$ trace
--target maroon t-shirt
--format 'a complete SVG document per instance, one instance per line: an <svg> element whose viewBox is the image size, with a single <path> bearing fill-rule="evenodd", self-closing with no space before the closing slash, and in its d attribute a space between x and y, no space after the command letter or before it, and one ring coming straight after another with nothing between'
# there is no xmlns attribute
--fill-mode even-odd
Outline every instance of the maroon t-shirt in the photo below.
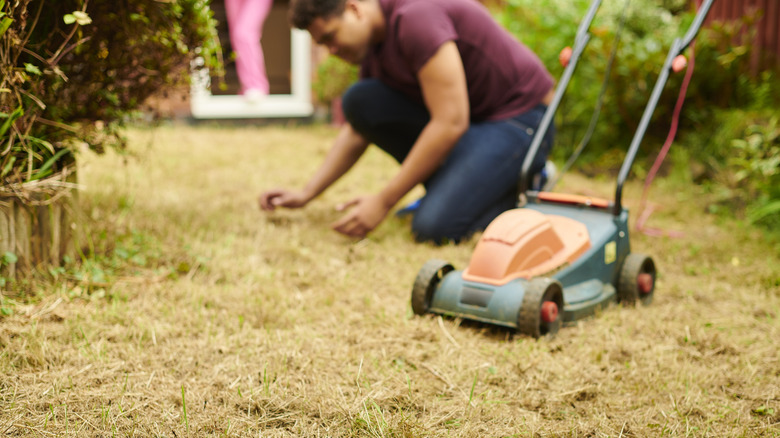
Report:
<svg viewBox="0 0 780 438"><path fill-rule="evenodd" d="M387 27L385 40L370 51L362 66L361 76L379 79L391 87L418 101L423 101L417 73L445 42L455 41L465 69L470 105L471 119L476 121L504 119L524 112L536 106L553 86L553 79L536 55L499 25L490 15L486 8L475 0L380 0Z"/></svg>

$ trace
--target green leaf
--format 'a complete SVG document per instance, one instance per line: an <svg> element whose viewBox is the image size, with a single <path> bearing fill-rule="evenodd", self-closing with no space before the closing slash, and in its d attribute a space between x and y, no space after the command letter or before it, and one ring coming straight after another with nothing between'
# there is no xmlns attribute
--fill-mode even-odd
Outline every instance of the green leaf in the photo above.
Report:
<svg viewBox="0 0 780 438"><path fill-rule="evenodd" d="M13 156L8 160L8 162L2 170L2 173L0 173L0 178L6 176L10 171L12 169L17 157Z"/></svg>
<svg viewBox="0 0 780 438"><path fill-rule="evenodd" d="M76 22L80 25L87 25L91 23L92 23L92 21L88 14L85 12L79 11L75 11L71 14L75 19Z"/></svg>
<svg viewBox="0 0 780 438"><path fill-rule="evenodd" d="M31 136L24 136L24 139L32 143L38 144L38 145L42 146L53 154L55 153L55 149L53 145L49 142L48 141Z"/></svg>
<svg viewBox="0 0 780 438"><path fill-rule="evenodd" d="M4 137L9 128L12 126L13 122L24 114L23 107L19 106L9 115L4 116L8 118L0 127L0 137Z"/></svg>
<svg viewBox="0 0 780 438"><path fill-rule="evenodd" d="M17 262L18 258L13 252L7 251L3 256L3 262L7 264L13 264Z"/></svg>
<svg viewBox="0 0 780 438"><path fill-rule="evenodd" d="M41 178L49 174L49 170L57 160L65 154L70 153L70 149L63 149L58 151L55 155L48 159L44 164L38 171L30 180L36 180Z"/></svg>
<svg viewBox="0 0 780 438"><path fill-rule="evenodd" d="M73 13L64 15L63 18L65 24L71 24L76 23L83 26L92 23L92 20L86 12L78 11L74 11Z"/></svg>
<svg viewBox="0 0 780 438"><path fill-rule="evenodd" d="M775 200L759 207L751 210L748 213L748 218L751 223L755 223L765 218L775 214L780 214L780 200Z"/></svg>
<svg viewBox="0 0 780 438"><path fill-rule="evenodd" d="M7 30L13 22L12 18L4 17L0 21L0 36L2 36Z"/></svg>
<svg viewBox="0 0 780 438"><path fill-rule="evenodd" d="M25 63L25 71L32 74L39 75L39 77L42 73L38 67L30 63Z"/></svg>
<svg viewBox="0 0 780 438"><path fill-rule="evenodd" d="M115 255L121 259L124 260L128 259L130 257L130 253L124 248L120 247L117 247L114 252Z"/></svg>

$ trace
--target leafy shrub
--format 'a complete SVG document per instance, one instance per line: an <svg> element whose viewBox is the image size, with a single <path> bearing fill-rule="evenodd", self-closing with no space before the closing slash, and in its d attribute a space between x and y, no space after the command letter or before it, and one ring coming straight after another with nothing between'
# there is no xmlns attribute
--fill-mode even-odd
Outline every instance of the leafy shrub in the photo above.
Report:
<svg viewBox="0 0 780 438"><path fill-rule="evenodd" d="M730 166L736 170L735 179L740 183L749 199L756 199L748 208L748 218L753 222L765 222L771 227L780 225L780 126L776 115L764 124L749 126L743 137L731 141L736 154L729 161Z"/></svg>
<svg viewBox="0 0 780 438"><path fill-rule="evenodd" d="M3 74L0 97L0 140L3 146L0 157L3 184L23 183L42 178L72 162L69 144L82 141L98 152L109 146L123 148L117 129L138 106L150 95L187 79L189 63L195 56L197 47L212 67L217 64L212 55L216 50L215 26L207 0L181 0L169 2L146 0L113 1L109 0L0 0L0 68Z"/></svg>
<svg viewBox="0 0 780 438"><path fill-rule="evenodd" d="M693 19L694 13L687 0L655 0L640 2L630 2L604 101L604 105L591 148L592 156L598 157L612 149L625 150L634 132L673 40L684 35ZM680 136L688 130L706 129L716 108L738 107L751 108L767 108L779 103L780 89L773 75L767 73L757 78L751 77L749 62L752 40L749 33L758 17L757 13L730 24L716 23L700 30L695 43L695 71L688 92L680 129ZM590 0L507 0L503 8L495 8L495 15L503 25L539 55L555 77L560 77L563 69L557 62L559 50L573 44L576 30L590 4ZM566 147L568 133L581 131L590 119L613 46L624 6L624 2L603 2L591 27L592 38L582 57L558 114L561 135L559 143ZM656 149L668 132L672 111L676 102L683 75L671 75L656 109L643 148L644 154Z"/></svg>
<svg viewBox="0 0 780 438"><path fill-rule="evenodd" d="M695 41L695 70L687 92L676 140L690 161L682 164L696 168L695 181L706 185L715 193L720 205L728 205L730 212L745 212L756 223L777 225L780 214L776 120L769 117L780 105L780 82L774 72L766 71L757 75L751 69L751 57L759 56L752 45L757 21L763 12L758 10L733 22L709 24L701 29ZM694 13L689 0L656 0L630 3L599 120L593 138L578 165L581 170L591 173L615 170L620 164L641 117L673 40L682 37L693 21ZM583 135L598 97L609 56L612 52L624 5L624 0L619 2L603 2L591 27L592 38L583 55L557 115L558 135L554 158L566 158ZM562 48L573 44L577 28L591 2L587 0L506 0L503 7L494 9L496 17L509 30L539 55L555 77L560 77L563 70L556 59ZM643 164L654 157L667 134L683 76L672 74L658 103L635 164L635 172L641 176Z"/></svg>
<svg viewBox="0 0 780 438"><path fill-rule="evenodd" d="M316 72L316 76L313 82L312 87L317 101L324 104L328 104L342 95L350 85L357 81L359 71L358 67L348 63L333 55L328 55L317 67Z"/></svg>
<svg viewBox="0 0 780 438"><path fill-rule="evenodd" d="M708 197L703 198L708 202L708 208L711 213L743 218L752 223L768 230L780 230L780 123L773 109L744 110L739 108L719 109L711 110L711 119L707 129L690 131L686 135L684 143L679 146L676 167L680 169L679 175L687 174L691 182L699 185Z"/></svg>
<svg viewBox="0 0 780 438"><path fill-rule="evenodd" d="M727 110L716 113L715 119L720 122L720 127L709 133L690 137L697 142L704 143L714 151L719 151L707 163L705 170L708 174L702 179L703 185L715 196L710 209L714 212L745 212L747 219L753 223L763 225L770 229L780 227L780 121L773 111L760 111Z"/></svg>
<svg viewBox="0 0 780 438"><path fill-rule="evenodd" d="M603 101L603 107L591 144L586 151L592 162L594 157L619 156L626 150L641 117L672 41L681 34L681 18L663 6L663 2L639 2L633 1L624 10L625 2L603 2L590 29L592 37L582 56L557 115L559 138L555 153L558 158L571 152L589 122L599 95L609 59L615 44L619 44ZM564 47L573 45L577 29L591 2L587 0L570 1L566 0L508 0L504 8L496 11L496 16L502 24L539 55L554 77L559 78L564 69L558 62L558 54ZM665 135L676 96L673 77L654 114L647 136L660 138ZM685 1L667 2L677 12ZM625 25L617 40L616 35L625 10ZM650 148L653 143L651 139L642 143L644 149ZM615 163L610 160L611 166L619 165L621 158Z"/></svg>

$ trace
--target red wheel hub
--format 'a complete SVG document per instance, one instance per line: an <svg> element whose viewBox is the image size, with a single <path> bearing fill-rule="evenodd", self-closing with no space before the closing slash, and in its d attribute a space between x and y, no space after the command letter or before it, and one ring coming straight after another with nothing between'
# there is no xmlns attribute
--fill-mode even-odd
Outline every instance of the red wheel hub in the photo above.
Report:
<svg viewBox="0 0 780 438"><path fill-rule="evenodd" d="M654 280L652 275L648 273L640 273L637 278L637 282L640 292L645 294L650 293L653 289L654 284Z"/></svg>
<svg viewBox="0 0 780 438"><path fill-rule="evenodd" d="M558 307L556 303L551 301L546 301L542 303L541 310L541 318L543 322L548 323L552 323L556 321L558 316L558 311L559 313Z"/></svg>

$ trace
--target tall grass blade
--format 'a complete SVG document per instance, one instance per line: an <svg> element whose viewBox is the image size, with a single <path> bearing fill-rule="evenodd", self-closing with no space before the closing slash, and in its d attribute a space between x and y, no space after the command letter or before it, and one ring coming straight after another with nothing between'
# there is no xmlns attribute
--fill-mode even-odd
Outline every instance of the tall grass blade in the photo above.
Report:
<svg viewBox="0 0 780 438"><path fill-rule="evenodd" d="M758 222L761 220L775 214L780 214L780 199L775 201L771 202L754 209L748 213L749 222L754 223Z"/></svg>
<svg viewBox="0 0 780 438"><path fill-rule="evenodd" d="M19 106L10 114L4 114L0 117L6 117L6 119L0 127L0 137L4 137L14 122L24 114L23 107Z"/></svg>
<svg viewBox="0 0 780 438"><path fill-rule="evenodd" d="M51 173L50 169L54 164L58 160L67 153L71 153L69 149L62 149L53 156L46 161L43 166L39 169L37 173L31 177L31 181L40 179L50 174Z"/></svg>
<svg viewBox="0 0 780 438"><path fill-rule="evenodd" d="M185 427L188 434L189 432L189 426L188 422L186 405L184 384L181 386L182 398L182 404L183 414L185 425Z"/></svg>
<svg viewBox="0 0 780 438"><path fill-rule="evenodd" d="M4 34L13 22L12 18L4 17L0 22L0 36L4 35Z"/></svg>

